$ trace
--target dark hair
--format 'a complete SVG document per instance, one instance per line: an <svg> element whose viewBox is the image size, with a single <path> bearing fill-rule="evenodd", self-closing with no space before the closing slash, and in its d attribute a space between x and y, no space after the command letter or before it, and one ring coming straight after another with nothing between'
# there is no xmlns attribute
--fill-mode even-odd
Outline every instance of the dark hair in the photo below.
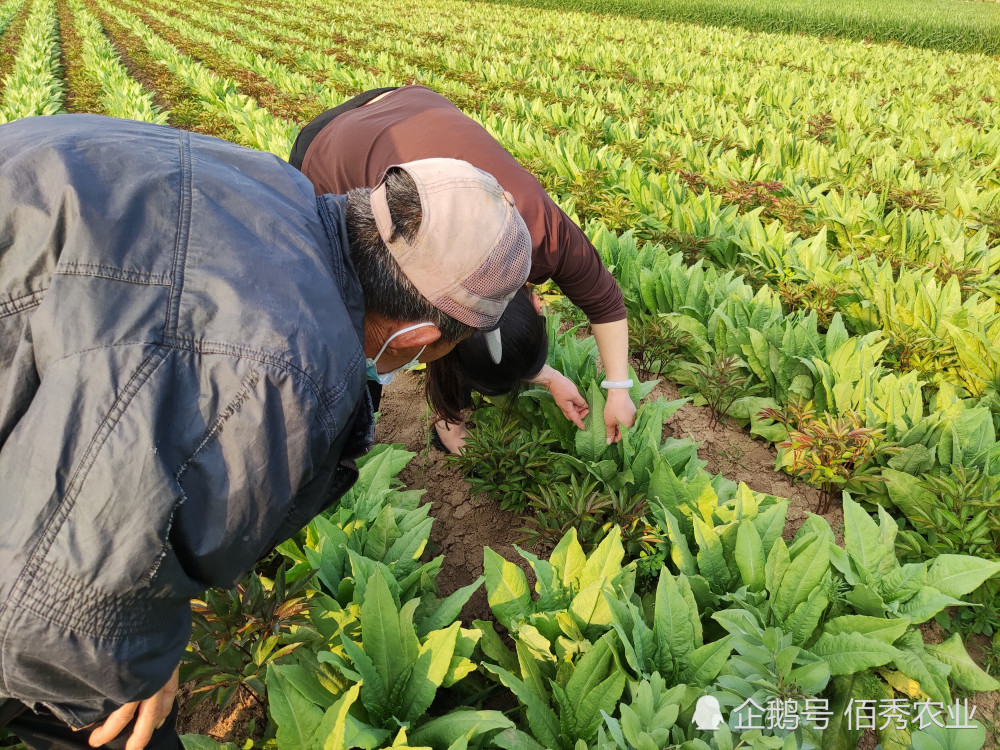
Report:
<svg viewBox="0 0 1000 750"><path fill-rule="evenodd" d="M364 293L366 311L377 313L391 320L408 321L429 321L436 325L445 341L456 342L475 329L454 319L428 302L404 275L380 236L371 209L369 188L351 189L347 195L346 227L351 256ZM386 176L386 198L393 223L407 241L412 241L420 227L422 213L419 193L411 177L401 169L391 169Z"/></svg>
<svg viewBox="0 0 1000 750"><path fill-rule="evenodd" d="M502 357L500 363L493 363L484 336L478 332L460 343L446 356L428 364L425 391L428 401L438 418L453 422L461 421L460 411L470 404L471 391L475 390L486 395L499 395L519 389L522 382L537 375L545 364L548 352L548 338L544 318L535 310L531 291L523 286L509 302L500 320L499 328L502 341Z"/></svg>

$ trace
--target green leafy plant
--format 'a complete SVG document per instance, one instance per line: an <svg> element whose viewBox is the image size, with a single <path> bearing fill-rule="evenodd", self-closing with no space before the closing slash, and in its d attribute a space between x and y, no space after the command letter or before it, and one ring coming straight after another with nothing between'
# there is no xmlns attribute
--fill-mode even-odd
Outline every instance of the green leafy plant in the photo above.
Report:
<svg viewBox="0 0 1000 750"><path fill-rule="evenodd" d="M656 315L644 314L629 320L629 350L638 362L638 372L645 377L661 377L684 354L685 348L694 341L691 334L681 329L666 315L661 313Z"/></svg>
<svg viewBox="0 0 1000 750"><path fill-rule="evenodd" d="M976 468L967 468L957 463L938 475L925 473L918 487L921 491L900 499L898 504L912 527L900 533L900 543L903 550L917 557L924 558L945 552L979 555L986 557L1000 557L1000 477L986 475Z"/></svg>
<svg viewBox="0 0 1000 750"><path fill-rule="evenodd" d="M657 673L653 673L648 680L630 681L628 685L632 702L627 704L623 702L619 705L620 720L603 712L604 724L598 731L597 750L650 750L667 747L672 735L672 729L676 723L685 697L686 686L671 686Z"/></svg>
<svg viewBox="0 0 1000 750"><path fill-rule="evenodd" d="M574 475L568 484L558 482L554 484L538 486L537 491L528 495L528 508L531 514L524 517L527 525L517 543L530 546L537 542L557 543L571 528L575 530L581 545L585 550L591 549L612 525L628 528L630 540L638 544L646 541L651 530L645 522L645 499L600 487L595 478L580 478Z"/></svg>
<svg viewBox="0 0 1000 750"><path fill-rule="evenodd" d="M297 575L288 575L285 563L281 563L272 580L252 571L234 590L208 590L203 599L192 602L193 633L190 644L183 657L180 673L181 682L195 682L191 692L194 697L187 705L192 707L205 698L212 697L217 706L225 708L238 696L246 695L265 707L266 691L264 675L268 666L302 646L309 636L295 631L308 623L309 589L313 573L299 571Z"/></svg>
<svg viewBox="0 0 1000 750"><path fill-rule="evenodd" d="M778 446L786 453L778 459L792 475L801 478L821 491L818 512L822 514L828 512L834 499L844 490L861 491L864 484L883 481L878 463L878 458L898 452L898 447L886 438L885 430L866 427L860 415L852 410L836 416L828 413L802 421L798 428L789 431L789 438Z"/></svg>
<svg viewBox="0 0 1000 750"><path fill-rule="evenodd" d="M473 495L482 495L499 503L501 508L519 513L526 508L529 494L546 482L557 481L552 475L553 464L552 453L556 443L548 430L540 430L536 427L527 428L504 411L495 409L478 411L481 416L470 431L462 453L449 455L448 461L458 466Z"/></svg>
<svg viewBox="0 0 1000 750"><path fill-rule="evenodd" d="M799 285L780 279L777 284L777 290L784 304L792 310L803 309L812 310L816 312L819 325L825 328L831 321L833 316L837 311L837 300L845 294L846 288L843 284L834 284L827 286L822 286L812 280L804 285Z"/></svg>
<svg viewBox="0 0 1000 750"><path fill-rule="evenodd" d="M920 479L890 468L885 471L888 497L904 515L908 525L899 533L899 548L902 555L915 559L925 559L948 553L974 554L990 559L1000 559L1000 477L984 473L978 468L968 468L960 464L952 464L947 469L923 474ZM1000 631L1000 581L990 580L974 594L970 601L980 606L941 617L950 625L954 618L965 632L990 635Z"/></svg>
<svg viewBox="0 0 1000 750"><path fill-rule="evenodd" d="M610 534L587 556L572 530L562 538L547 561L519 549L535 572L537 598L532 597L523 571L488 548L483 551L488 600L497 620L508 629L516 647L513 652L498 639L490 623L475 622L483 634L482 649L489 660L483 666L512 691L525 710L524 728L503 733L493 740L501 747L559 750L572 750L578 741L594 738L602 722L602 711L613 714L627 682L616 653L611 610L601 593L616 590L626 597L631 593L634 576L631 566L622 567L624 553L617 530Z"/></svg>
<svg viewBox="0 0 1000 750"><path fill-rule="evenodd" d="M752 382L752 375L743 373L748 365L740 358L733 356L716 355L710 363L690 364L689 378L691 386L704 400L711 411L709 428L714 429L737 400L750 397L762 390L764 384Z"/></svg>
<svg viewBox="0 0 1000 750"><path fill-rule="evenodd" d="M457 709L428 719L427 712L439 691L455 684L476 669L471 659L481 631L463 629L457 621L441 629L426 631L414 624L414 612L420 601L415 598L400 604L382 573L376 572L366 581L364 601L345 610L329 597L319 602L331 619L318 623L327 638L326 647L302 654L298 664L271 665L267 677L278 747L282 750L312 750L317 747L380 747L392 738L393 746L429 746L443 750L465 748L472 737L514 727L501 712Z"/></svg>

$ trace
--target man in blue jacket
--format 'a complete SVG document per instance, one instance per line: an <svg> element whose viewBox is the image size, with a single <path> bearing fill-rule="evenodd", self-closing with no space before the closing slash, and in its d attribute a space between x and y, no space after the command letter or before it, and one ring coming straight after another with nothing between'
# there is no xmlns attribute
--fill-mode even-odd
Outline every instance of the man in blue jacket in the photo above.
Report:
<svg viewBox="0 0 1000 750"><path fill-rule="evenodd" d="M376 189L316 197L307 178L274 156L170 128L83 114L23 120L0 127L0 721L32 747L179 747L171 713L178 661L190 635L189 600L208 586L232 586L266 553L342 495L358 477L354 461L372 444L372 415L365 377L385 381L403 365L440 358L471 331L494 329L509 299L529 275L530 239L511 198L492 177L458 160L430 159L392 167Z"/></svg>

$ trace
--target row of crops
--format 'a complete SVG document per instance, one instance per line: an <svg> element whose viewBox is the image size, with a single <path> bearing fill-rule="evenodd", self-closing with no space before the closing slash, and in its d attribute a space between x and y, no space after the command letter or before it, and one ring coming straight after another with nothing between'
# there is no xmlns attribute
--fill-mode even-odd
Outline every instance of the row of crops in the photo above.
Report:
<svg viewBox="0 0 1000 750"><path fill-rule="evenodd" d="M770 0L766 2L750 0L492 0L515 6L528 5L532 7L630 15L667 21L734 27L771 32L801 33L882 42L895 42L937 49L995 54L1000 50L1000 9L971 2L956 2L952 0L842 0L838 2L806 0Z"/></svg>
<svg viewBox="0 0 1000 750"><path fill-rule="evenodd" d="M223 704L242 690L267 703L271 722L261 742L287 750L322 747L690 748L850 748L867 727L886 748L980 748L986 733L963 699L1000 686L969 654L965 641L1000 631L997 574L1000 569L1000 284L1000 140L996 57L676 25L650 19L520 11L499 19L496 5L390 0L377 5L266 0L249 7L234 0L9 0L0 3L0 121L64 110L98 112L191 128L286 157L300 124L360 90L417 81L438 90L481 121L586 229L624 290L631 320L638 420L619 445L606 445L594 342L550 317L551 364L576 381L592 407L586 431L572 427L544 391L481 407L463 465L475 491L528 516L531 537L553 549L546 559L522 552L532 585L517 566L486 549L483 579L441 600L433 583L443 559L426 560L431 508L394 480L412 454L382 446L367 459L359 485L333 514L317 520L236 594L211 593L196 609L196 637L185 671L204 694ZM842 528L816 515L785 535L788 503L705 471L694 439L663 438L663 423L683 402L648 398L657 375L679 382L691 399L777 446L780 467L821 490L823 505L844 504ZM730 724L708 731L691 722L703 694L716 697ZM458 622L464 602L484 584L495 621ZM956 631L938 644L923 637L932 619ZM208 738L187 737L189 747L214 747Z"/></svg>

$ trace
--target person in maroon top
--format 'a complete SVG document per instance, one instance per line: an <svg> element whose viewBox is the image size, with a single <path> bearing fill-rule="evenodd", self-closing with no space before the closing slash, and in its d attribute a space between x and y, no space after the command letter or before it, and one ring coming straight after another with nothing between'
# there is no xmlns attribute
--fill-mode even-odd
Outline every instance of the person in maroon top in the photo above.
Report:
<svg viewBox="0 0 1000 750"><path fill-rule="evenodd" d="M460 158L493 175L505 190L510 192L528 228L532 243L532 263L528 283L538 284L551 278L589 318L605 370L608 393L604 415L608 443L621 439L620 425L633 426L637 412L628 392L628 330L623 295L614 277L603 265L596 250L583 231L550 198L535 177L522 167L480 124L464 114L446 98L421 85L368 91L320 115L301 130L288 160L311 180L317 194L343 193L352 188L376 185L389 165L431 157ZM581 428L589 408L573 382L547 365L530 381L547 387L566 416ZM434 427L448 450L457 451L464 442L465 426L439 421Z"/></svg>

